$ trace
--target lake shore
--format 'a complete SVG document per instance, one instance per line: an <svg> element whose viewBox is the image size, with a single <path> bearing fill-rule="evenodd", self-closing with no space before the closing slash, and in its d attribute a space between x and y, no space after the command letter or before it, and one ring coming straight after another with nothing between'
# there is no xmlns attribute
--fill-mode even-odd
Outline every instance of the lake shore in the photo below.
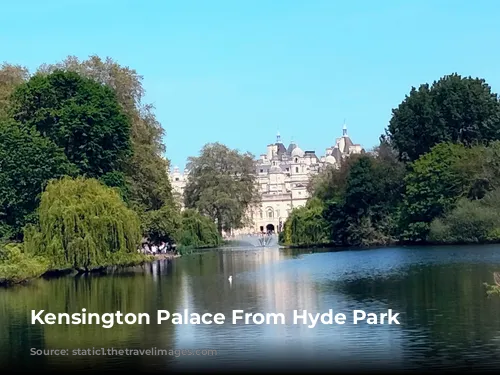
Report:
<svg viewBox="0 0 500 375"><path fill-rule="evenodd" d="M178 258L179 258L183 255L180 254L170 253L163 253L161 254L157 254L153 255L155 259L152 261L157 260L172 260Z"/></svg>
<svg viewBox="0 0 500 375"><path fill-rule="evenodd" d="M100 267L96 267L92 269L84 271L72 270L53 270L49 269L34 276L33 273L25 272L21 270L17 272L15 277L12 276L0 278L0 287L4 288L13 286L26 284L32 281L43 277L48 279L61 276L62 275L76 275L98 273L105 272L108 270L115 268L124 268L151 263L158 261L166 260L170 261L181 257L183 255L173 252L169 252L153 255L148 255L144 254L144 258L139 261L128 264L112 265ZM16 267L16 264L11 264L10 267Z"/></svg>
<svg viewBox="0 0 500 375"><path fill-rule="evenodd" d="M383 248L406 247L418 246L421 247L444 247L468 245L492 245L499 244L500 242L495 240L496 241L488 241L466 242L461 241L453 242L433 242L429 241L423 242L417 242L401 241L388 243L372 244L368 245L348 246L338 245L330 243L324 244L317 244L291 245L279 244L280 247L286 249L331 249L337 251L365 250L369 250Z"/></svg>

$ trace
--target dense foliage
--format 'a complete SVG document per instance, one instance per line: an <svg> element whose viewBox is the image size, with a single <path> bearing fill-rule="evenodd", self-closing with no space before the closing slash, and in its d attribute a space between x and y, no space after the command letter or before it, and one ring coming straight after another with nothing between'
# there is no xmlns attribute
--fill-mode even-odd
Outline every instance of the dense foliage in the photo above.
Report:
<svg viewBox="0 0 500 375"><path fill-rule="evenodd" d="M249 154L241 154L236 150L232 150L221 143L206 144L201 151L200 157L191 157L188 164L189 178L184 192L186 208L195 208L208 216L217 223L219 233L244 226L249 218L245 216L249 208L259 201L259 194L256 182L255 163L253 156Z"/></svg>
<svg viewBox="0 0 500 375"><path fill-rule="evenodd" d="M288 219L284 228L282 239L285 243L292 244L302 245L306 246L310 245L327 244L329 243L329 236L328 223L322 216L324 208L321 201L317 198L314 198L307 203L306 206L294 210Z"/></svg>
<svg viewBox="0 0 500 375"><path fill-rule="evenodd" d="M48 270L49 264L48 260L44 257L27 255L23 250L21 244L8 244L4 245L0 244L0 284L19 283L34 278L38 277L43 274Z"/></svg>
<svg viewBox="0 0 500 375"><path fill-rule="evenodd" d="M500 190L495 190L490 192L482 200L470 200L463 198L458 201L455 208L446 213L443 217L437 218L432 221L430 227L429 240L438 243L442 242L451 243L479 243L498 242L500 239L500 217L498 214L500 207Z"/></svg>
<svg viewBox="0 0 500 375"><path fill-rule="evenodd" d="M177 242L180 234L182 224L180 214L175 206L164 206L157 210L148 211L144 212L142 220L143 232L146 238L150 239L150 242L156 245L160 245L162 243L172 243Z"/></svg>
<svg viewBox="0 0 500 375"><path fill-rule="evenodd" d="M186 248L194 248L215 247L222 244L222 239L215 225L211 219L198 213L196 210L191 209L187 209L182 212L182 230L179 237L179 244Z"/></svg>
<svg viewBox="0 0 500 375"><path fill-rule="evenodd" d="M116 94L109 88L72 72L56 71L49 75L35 75L28 82L18 86L11 96L11 101L13 118L26 128L34 128L51 140L64 151L69 161L77 166L80 172L89 177L99 177L107 173L122 169L123 162L130 154L130 121L121 108L116 98Z"/></svg>
<svg viewBox="0 0 500 375"><path fill-rule="evenodd" d="M89 78L114 90L119 102L131 121L131 139L132 155L126 162L124 166L129 190L129 197L134 206L138 206L137 211L144 211L160 209L164 204L170 204L172 197L170 182L168 175L169 161L163 157L165 146L163 142L164 130L154 115L153 106L142 102L145 92L142 83L142 77L135 70L121 66L110 58L103 60L97 56L92 56L87 60L81 61L73 55L62 62L54 65L42 65L38 72L42 74L50 74L57 70L75 72L85 77Z"/></svg>
<svg viewBox="0 0 500 375"><path fill-rule="evenodd" d="M402 215L403 235L405 239L417 241L425 239L428 233L430 223L433 219L442 215L447 210L452 208L457 198L464 193L467 176L467 171L461 167L464 163L464 159L468 157L468 149L459 144L442 143L434 147L429 153L425 154L411 165L410 170L405 179L406 187Z"/></svg>
<svg viewBox="0 0 500 375"><path fill-rule="evenodd" d="M417 90L413 88L410 93L394 112L385 136L381 136L381 143L373 152L362 155L351 155L344 160L339 169L327 169L311 180L309 190L312 196L307 206L293 211L284 226L281 242L293 246L328 245L349 246L364 246L381 245L399 242L466 243L482 243L500 240L500 222L497 218L500 184L500 103L484 80L461 77L454 74L442 78L431 86L424 84Z"/></svg>
<svg viewBox="0 0 500 375"><path fill-rule="evenodd" d="M19 242L9 247L1 248L4 254L0 268L0 277L14 282L29 278L41 271L36 261L23 269L26 259L43 256L43 270L71 268L84 270L145 260L138 252L141 237L151 243L176 242L182 239L191 246L214 246L220 243L220 237L213 238L208 233L217 232L214 222L197 212L194 216L204 229L193 234L193 227L189 221L184 221L178 206L174 201L168 173L169 161L164 157L163 128L156 119L151 105L142 103L144 92L141 77L134 70L121 66L110 58L103 60L94 55L84 62L71 56L61 63L41 66L33 76L24 67L4 63L0 68L0 242Z"/></svg>
<svg viewBox="0 0 500 375"><path fill-rule="evenodd" d="M141 237L140 222L136 214L126 206L117 191L104 185L96 180L79 177L75 179L67 178L56 181L51 181L42 195L39 211L39 224L35 226L27 226L25 237L25 249L28 254L43 256L50 260L50 269L73 269L86 271L103 266L127 263L132 263L140 259L138 252Z"/></svg>
<svg viewBox="0 0 500 375"><path fill-rule="evenodd" d="M76 173L75 169L61 149L49 139L41 136L37 130L32 128L23 128L11 120L0 120L0 238L20 238L23 226L27 223L36 221L35 211L39 202L40 195L48 180Z"/></svg>
<svg viewBox="0 0 500 375"><path fill-rule="evenodd" d="M392 243L396 236L396 223L398 218L399 208L397 202L402 190L402 176L405 168L389 153L384 149L388 146L382 146L377 153L360 155L352 158L339 170L329 169L313 181L310 187L313 197L304 208L293 210L291 216L285 223L284 230L283 243L290 245L332 244L339 246L360 246Z"/></svg>
<svg viewBox="0 0 500 375"><path fill-rule="evenodd" d="M492 93L489 85L482 79L474 79L470 77L463 77L457 74L452 74L442 78L431 85L423 84L418 89L412 88L411 92L393 113L387 132L387 137L399 153L402 160L409 161L414 161L427 152L435 145L442 142L462 143L466 145L500 139L500 104L496 94Z"/></svg>

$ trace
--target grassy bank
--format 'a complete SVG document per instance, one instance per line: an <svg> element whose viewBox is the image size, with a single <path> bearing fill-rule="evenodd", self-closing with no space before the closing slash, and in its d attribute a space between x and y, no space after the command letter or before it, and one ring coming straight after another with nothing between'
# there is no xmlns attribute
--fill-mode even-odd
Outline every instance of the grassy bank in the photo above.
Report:
<svg viewBox="0 0 500 375"><path fill-rule="evenodd" d="M46 256L33 256L24 252L22 243L9 243L7 244L0 244L0 285L5 286L27 282L45 275L54 275L64 273L77 273L101 271L109 267L126 267L138 265L156 260L155 256L150 256L139 254L130 254L126 256L122 254L111 262L92 267L84 271L70 268L54 268L50 266L51 262Z"/></svg>
<svg viewBox="0 0 500 375"><path fill-rule="evenodd" d="M176 254L172 253L154 255L132 254L122 254L106 264L95 266L86 270L70 268L56 268L50 267L51 261L43 256L33 256L24 252L22 243L9 243L5 244L0 244L0 286L8 286L18 284L22 284L41 277L47 277L65 275L76 275L84 273L105 272L110 269L131 267L159 260L172 260L184 256L212 250L216 246L189 247L181 246Z"/></svg>

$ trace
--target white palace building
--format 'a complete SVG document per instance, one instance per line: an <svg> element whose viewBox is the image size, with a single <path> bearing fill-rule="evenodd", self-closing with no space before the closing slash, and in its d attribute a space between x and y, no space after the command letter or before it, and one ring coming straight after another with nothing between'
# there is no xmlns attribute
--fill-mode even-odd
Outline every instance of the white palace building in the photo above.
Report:
<svg viewBox="0 0 500 375"><path fill-rule="evenodd" d="M306 205L308 197L307 186L310 178L328 166L339 167L345 157L352 154L358 154L364 151L361 145L353 143L347 133L347 128L344 123L342 136L337 138L334 145L326 149L325 155L318 158L315 152L301 149L295 142L291 142L288 147L283 144L279 132L275 143L267 145L267 152L256 161L256 172L261 198L260 204L249 211L248 216L252 224L248 227L236 231L231 234L242 234L273 231L280 232L292 209ZM189 171L180 172L178 168L174 168L170 175L172 186L178 196L182 197L185 185L189 175Z"/></svg>

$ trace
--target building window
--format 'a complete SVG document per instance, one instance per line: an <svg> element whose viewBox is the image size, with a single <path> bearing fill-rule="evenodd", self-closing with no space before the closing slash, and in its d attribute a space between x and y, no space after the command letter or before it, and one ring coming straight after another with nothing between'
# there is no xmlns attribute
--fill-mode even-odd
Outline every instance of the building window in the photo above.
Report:
<svg viewBox="0 0 500 375"><path fill-rule="evenodd" d="M286 168L286 171L289 172L289 168Z"/></svg>
<svg viewBox="0 0 500 375"><path fill-rule="evenodd" d="M175 181L179 181L179 180L178 176L176 179L175 177Z"/></svg>
<svg viewBox="0 0 500 375"><path fill-rule="evenodd" d="M260 211L260 216L261 220L263 217L263 213L264 212Z"/></svg>
<svg viewBox="0 0 500 375"><path fill-rule="evenodd" d="M295 158L295 163L298 163L298 158Z"/></svg>
<svg viewBox="0 0 500 375"><path fill-rule="evenodd" d="M263 173L265 171L262 169L260 169L260 173Z"/></svg>
<svg viewBox="0 0 500 375"><path fill-rule="evenodd" d="M272 211L268 211L268 218L273 218L273 212Z"/></svg>
<svg viewBox="0 0 500 375"><path fill-rule="evenodd" d="M296 173L300 172L299 171L299 168L297 166L296 168Z"/></svg>

